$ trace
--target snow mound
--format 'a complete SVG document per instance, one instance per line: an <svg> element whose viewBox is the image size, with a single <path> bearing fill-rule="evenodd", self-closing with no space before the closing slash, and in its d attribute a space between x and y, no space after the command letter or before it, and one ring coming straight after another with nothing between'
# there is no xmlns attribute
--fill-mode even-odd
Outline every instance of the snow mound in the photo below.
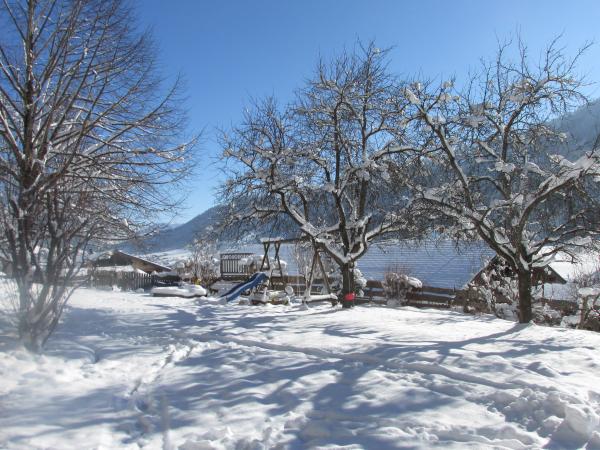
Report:
<svg viewBox="0 0 600 450"><path fill-rule="evenodd" d="M152 288L150 293L155 296L175 296L188 298L192 297L205 296L207 295L207 290L201 286L189 284L190 285L176 286L168 286L164 287L158 286Z"/></svg>

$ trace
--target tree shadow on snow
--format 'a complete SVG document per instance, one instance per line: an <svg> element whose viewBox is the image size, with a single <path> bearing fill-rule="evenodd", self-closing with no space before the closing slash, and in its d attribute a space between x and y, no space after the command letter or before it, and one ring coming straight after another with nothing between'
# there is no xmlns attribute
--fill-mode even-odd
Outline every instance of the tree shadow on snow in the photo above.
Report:
<svg viewBox="0 0 600 450"><path fill-rule="evenodd" d="M567 351L573 347L550 341L543 344L529 342L519 334L524 327L517 324L503 331L456 341L406 339L349 323L312 323L311 332L341 338L352 338L367 344L355 352L278 345L277 341L245 342L244 330L303 335L307 330L290 326L299 316L286 314L284 309L235 308L231 305L193 304L188 310L170 305L166 300L150 312L116 311L71 307L48 345L48 353L71 358L88 358L93 363L109 358L116 361L145 352L159 357L169 344L190 345L190 353L182 359L164 367L164 373L153 381L144 395L164 395L171 430L194 427L201 433L206 424L220 423L236 429L255 426L257 414L263 418L264 427L254 432L269 441L269 421L285 422L283 438L287 448L296 449L325 445L360 445L366 448L415 448L399 424L421 427L429 413L443 407L452 408L458 401L451 391L431 389L423 379L410 380L411 375L424 375L408 369L398 374L394 364L424 361L422 353L430 354L430 363L439 365L451 357L469 351L476 357L498 356L512 358L525 354L530 356L551 351ZM10 424L37 424L60 411L67 411L66 415L50 422L59 428L80 429L106 424L126 432L132 440L145 433L160 433L158 412L149 411L156 423L153 429L140 429L138 415L149 415L146 397L141 397L142 403L127 403L121 391L110 388L94 390L83 396L54 399L30 417L10 417ZM430 325L466 320L458 313L441 312L439 319L428 312ZM314 318L341 313L338 309L325 309L310 313ZM381 397L380 384L398 383L399 387ZM487 350L478 347L503 342L505 350ZM487 318L473 318L475 322L489 322ZM83 405L92 405L91 411L82 411Z"/></svg>
<svg viewBox="0 0 600 450"><path fill-rule="evenodd" d="M161 411L159 399L152 398L151 402L146 399L145 404L152 403L151 408L140 409L135 397L129 399L121 385L92 389L81 395L48 395L41 399L26 399L27 410L22 412L12 406L10 415L0 416L0 429L9 430L15 428L18 432L10 435L10 443L30 445L30 440L55 435L71 434L79 436L83 433L103 433L102 427L114 431L114 435L120 437L125 444L141 438L163 433ZM181 426L188 424L183 417L180 421ZM154 396L161 395L154 392ZM79 441L78 445L85 445Z"/></svg>
<svg viewBox="0 0 600 450"><path fill-rule="evenodd" d="M361 445L365 448L414 448L408 441L405 446L380 431L381 427L390 422L404 421L415 422L414 418L446 405L450 406L457 400L451 396L410 385L398 395L370 401L364 395L364 388L377 392L378 378L372 372L377 366L341 359L323 359L317 356L283 351L274 352L268 348L236 346L210 346L176 364L166 383L159 388L166 393L171 409L171 428L176 429L182 427L180 421L194 414L198 423L220 422L238 430L245 419L251 426L263 422L265 429L255 431L268 437L269 422L285 422L285 447L293 450L322 445Z"/></svg>

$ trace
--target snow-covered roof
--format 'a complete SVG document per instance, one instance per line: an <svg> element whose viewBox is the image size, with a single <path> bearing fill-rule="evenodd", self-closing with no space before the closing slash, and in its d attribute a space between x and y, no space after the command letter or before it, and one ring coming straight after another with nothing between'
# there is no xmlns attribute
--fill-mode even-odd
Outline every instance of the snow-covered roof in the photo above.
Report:
<svg viewBox="0 0 600 450"><path fill-rule="evenodd" d="M563 279L570 281L579 276L592 273L598 271L600 268L600 253L595 251L581 252L575 260L563 253L559 253L555 255L550 265Z"/></svg>
<svg viewBox="0 0 600 450"><path fill-rule="evenodd" d="M110 251L103 251L91 253L86 256L87 261L96 262L97 260L108 259L113 255L113 250L108 250Z"/></svg>
<svg viewBox="0 0 600 450"><path fill-rule="evenodd" d="M163 264L152 261L143 257L133 255L120 250L111 250L93 254L88 256L88 260L93 261L96 265L110 263L111 258L117 258L111 265L119 265L126 266L130 265L132 261L137 261L153 267L152 270L171 271L171 268Z"/></svg>
<svg viewBox="0 0 600 450"><path fill-rule="evenodd" d="M357 264L366 279L383 280L386 272L400 269L404 274L420 279L425 286L460 289L464 287L485 265L495 254L489 247L482 242L463 244L457 249L454 241L448 240L433 240L416 243L412 241L408 242L401 242L397 241L372 245ZM287 272L291 274L298 274L297 263L293 253L294 245L282 243L280 251L280 258L288 263ZM265 251L261 245L250 245L236 250L261 254Z"/></svg>
<svg viewBox="0 0 600 450"><path fill-rule="evenodd" d="M395 271L417 278L426 286L461 289L484 267L495 254L488 246L481 242L463 244L457 249L455 242L450 240L431 240L420 242L398 242L371 246L367 252L359 262L360 269L367 278L383 280L386 272Z"/></svg>
<svg viewBox="0 0 600 450"><path fill-rule="evenodd" d="M575 300L578 286L574 281L579 277L583 275L589 275L599 271L600 267L600 253L595 251L586 251L578 254L575 260L563 253L557 253L550 264L550 267L558 273L567 283L563 285L546 283L538 290L537 294L551 300Z"/></svg>
<svg viewBox="0 0 600 450"><path fill-rule="evenodd" d="M166 266L147 259L124 252L120 250L116 250L113 254L119 253L130 258L135 259L142 262L161 268L164 271L172 271L172 269L171 268Z"/></svg>
<svg viewBox="0 0 600 450"><path fill-rule="evenodd" d="M137 271L133 266L129 265L123 265L119 266L100 266L95 268L96 273L97 272L137 272Z"/></svg>

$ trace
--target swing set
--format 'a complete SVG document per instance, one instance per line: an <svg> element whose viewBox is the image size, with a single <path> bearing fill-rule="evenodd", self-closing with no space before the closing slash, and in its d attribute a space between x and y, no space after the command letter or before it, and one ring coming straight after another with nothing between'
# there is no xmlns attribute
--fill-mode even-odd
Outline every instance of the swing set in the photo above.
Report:
<svg viewBox="0 0 600 450"><path fill-rule="evenodd" d="M271 274L270 275L268 287L271 289L286 286L290 279L284 272L280 256L281 244L295 244L303 242L308 242L309 238L268 238L262 240L264 252L259 271ZM303 302L326 300L330 300L334 301L337 297L332 292L331 286L321 258L321 251L313 241L312 246L313 252L310 269L308 277L305 281L306 287L303 296ZM321 278L323 281L323 286L326 293L315 295L311 294L313 284L317 278L318 271L320 271ZM273 259L270 258L270 253L272 249L274 253Z"/></svg>

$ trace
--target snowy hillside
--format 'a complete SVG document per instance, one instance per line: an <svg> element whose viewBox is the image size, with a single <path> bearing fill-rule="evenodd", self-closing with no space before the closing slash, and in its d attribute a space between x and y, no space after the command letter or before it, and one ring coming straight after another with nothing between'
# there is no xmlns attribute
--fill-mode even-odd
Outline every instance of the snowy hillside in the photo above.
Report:
<svg viewBox="0 0 600 450"><path fill-rule="evenodd" d="M11 336L0 335L0 448L15 449L121 448L180 449L349 448L353 449L430 448L600 448L600 352L600 335L588 332L516 324L486 316L469 316L449 311L365 307L343 310L324 305L303 310L297 306L254 307L178 298L153 298L143 294L82 290L76 293L44 356L35 356L15 347Z"/></svg>
<svg viewBox="0 0 600 450"><path fill-rule="evenodd" d="M569 136L568 149L564 154L571 158L576 150L586 149L593 145L600 134L600 100L596 100L587 105L583 106L560 120L556 121L556 125L558 129L564 132Z"/></svg>
<svg viewBox="0 0 600 450"><path fill-rule="evenodd" d="M201 232L207 228L216 225L221 219L222 207L215 206L198 215L189 221L183 224L169 228L146 240L141 245L153 251L161 251L182 248L191 243L197 232ZM135 246L127 245L126 248L135 248Z"/></svg>

